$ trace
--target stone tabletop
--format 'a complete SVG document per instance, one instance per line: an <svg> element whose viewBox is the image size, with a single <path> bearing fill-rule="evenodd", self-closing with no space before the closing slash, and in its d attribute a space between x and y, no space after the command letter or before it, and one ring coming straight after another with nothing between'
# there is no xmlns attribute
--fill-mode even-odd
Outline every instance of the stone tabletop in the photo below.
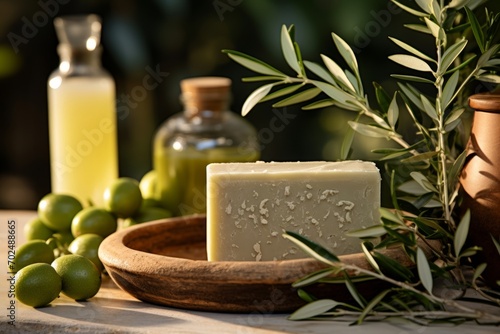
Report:
<svg viewBox="0 0 500 334"><path fill-rule="evenodd" d="M138 300L118 288L107 276L103 276L103 285L96 296L84 302L77 302L62 295L49 306L35 309L24 305L14 299L9 293L10 284L8 270L3 270L0 276L0 333L177 333L211 333L216 334L233 333L237 334L254 333L331 333L354 334L358 333L383 334L429 333L450 334L458 332L471 334L499 333L499 328L466 324L458 327L444 326L422 327L406 323L368 323L358 326L349 326L349 322L313 321L292 322L286 319L287 314L264 314L256 312L251 314L230 314L192 311L177 309L145 303ZM37 213L31 211L0 211L0 262L3 268L7 268L8 252L7 244L9 228L15 220L15 240L17 245L24 243L23 225Z"/></svg>

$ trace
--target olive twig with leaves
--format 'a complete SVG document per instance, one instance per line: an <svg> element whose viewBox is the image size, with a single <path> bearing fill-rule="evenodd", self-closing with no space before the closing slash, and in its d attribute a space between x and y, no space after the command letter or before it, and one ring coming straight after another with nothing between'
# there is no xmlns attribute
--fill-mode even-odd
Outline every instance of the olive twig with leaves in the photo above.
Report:
<svg viewBox="0 0 500 334"><path fill-rule="evenodd" d="M365 275L391 283L394 287L382 292L369 303L357 293L349 275L345 275L344 281L358 305L347 305L333 301L321 302L301 291L301 298L314 303L305 306L306 311L300 318L321 315L343 315L357 313L359 323L369 316L387 318L393 316L403 317L420 323L441 320L456 322L471 320L500 323L499 316L476 311L452 300L437 297L433 293L433 280L438 277L450 280L461 290L471 287L479 291L485 301L500 307L499 294L480 285L480 277L486 266L482 264L474 268L463 264L481 248L466 245L470 216L465 214L457 225L454 209L457 205L459 175L464 163L466 154L462 120L467 111L467 97L470 84L474 79L500 85L500 46L499 41L500 13L493 13L483 7L484 0L415 0L418 10L393 0L397 6L416 18L416 23L405 24L406 28L422 34L435 46L435 54L429 55L404 41L389 37L403 52L389 56L390 60L408 69L415 71L416 75L398 74L391 75L397 82L398 90L390 94L378 83L373 84L377 107L370 105L355 55L348 43L332 32L333 43L348 68L343 68L327 55L321 55L322 64L304 60L294 36L294 26L281 28L281 47L283 55L294 74L288 75L263 61L237 51L222 50L234 61L259 75L245 78L244 82L266 82L248 96L240 112L247 114L259 103L277 99L272 107L282 107L309 102L301 109L308 110L331 107L352 111L354 115L341 147L340 160L348 159L355 132L370 137L385 138L397 144L397 148L381 148L376 150L389 175L393 210L382 209L382 223L350 234L363 239L362 248L366 258L373 268L373 272L366 272L337 262L329 269L307 276L308 283L324 282L331 273L353 269ZM418 276L376 250L399 244L416 264ZM439 239L443 245L442 249L432 249L437 262L428 261L417 243L417 239L424 240ZM323 250L316 244L298 241L298 235L285 235L300 245L312 256L321 260ZM409 134L401 128L400 112L406 112L410 117L415 133ZM423 93L419 86L426 86L435 93L431 96ZM480 9L484 10L484 22L480 22L475 13ZM343 311L328 312L342 305ZM472 270L472 278L468 278L467 270ZM460 312L450 311L446 307L453 307ZM378 244L371 243L383 236Z"/></svg>

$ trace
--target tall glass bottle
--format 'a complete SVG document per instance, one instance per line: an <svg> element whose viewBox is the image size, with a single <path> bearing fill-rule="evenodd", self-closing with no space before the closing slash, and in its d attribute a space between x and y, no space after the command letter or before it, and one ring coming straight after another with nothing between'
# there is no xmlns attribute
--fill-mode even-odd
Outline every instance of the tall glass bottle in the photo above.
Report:
<svg viewBox="0 0 500 334"><path fill-rule="evenodd" d="M115 102L115 85L113 79L101 66L101 48L100 43L101 25L100 18L95 15L58 17L54 22L60 44L57 50L60 57L60 67L52 73L48 80L49 131L50 141L52 192L72 194L85 204L91 201L96 204L101 204L103 189L118 177L117 144Z"/></svg>
<svg viewBox="0 0 500 334"><path fill-rule="evenodd" d="M157 189L157 196L165 207L176 215L185 215L197 213L204 213L206 209L206 167L209 163L218 162L245 162L256 161L260 155L256 132L250 124L240 116L228 109L230 97L231 80L223 77L200 77L181 80L182 101L184 105L184 111L174 115L165 121L158 130L154 139L153 148L153 167L156 171L158 180Z"/></svg>

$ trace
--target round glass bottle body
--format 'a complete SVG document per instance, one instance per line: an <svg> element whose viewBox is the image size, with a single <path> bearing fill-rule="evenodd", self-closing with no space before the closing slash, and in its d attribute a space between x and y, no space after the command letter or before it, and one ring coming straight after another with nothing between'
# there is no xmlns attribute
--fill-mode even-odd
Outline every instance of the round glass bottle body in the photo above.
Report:
<svg viewBox="0 0 500 334"><path fill-rule="evenodd" d="M206 213L206 166L210 163L239 162L249 162L258 160L260 156L257 140L256 131L246 120L230 111L204 111L193 117L188 117L187 112L175 114L161 126L154 139L154 168L158 175L157 196L165 207L176 215L185 215L197 213Z"/></svg>

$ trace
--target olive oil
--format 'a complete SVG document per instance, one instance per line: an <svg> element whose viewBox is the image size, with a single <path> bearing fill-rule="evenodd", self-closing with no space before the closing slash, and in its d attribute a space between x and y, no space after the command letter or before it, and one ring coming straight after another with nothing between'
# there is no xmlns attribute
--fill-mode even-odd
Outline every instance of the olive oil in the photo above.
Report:
<svg viewBox="0 0 500 334"><path fill-rule="evenodd" d="M260 156L255 129L245 120L235 113L228 110L229 94L231 82L228 78L212 77L185 79L181 82L182 94L185 110L169 118L159 129L155 137L153 147L153 168L157 171L158 180L156 197L161 201L162 205L176 215L185 215L206 212L206 167L209 163L218 162L250 162L258 160Z"/></svg>

